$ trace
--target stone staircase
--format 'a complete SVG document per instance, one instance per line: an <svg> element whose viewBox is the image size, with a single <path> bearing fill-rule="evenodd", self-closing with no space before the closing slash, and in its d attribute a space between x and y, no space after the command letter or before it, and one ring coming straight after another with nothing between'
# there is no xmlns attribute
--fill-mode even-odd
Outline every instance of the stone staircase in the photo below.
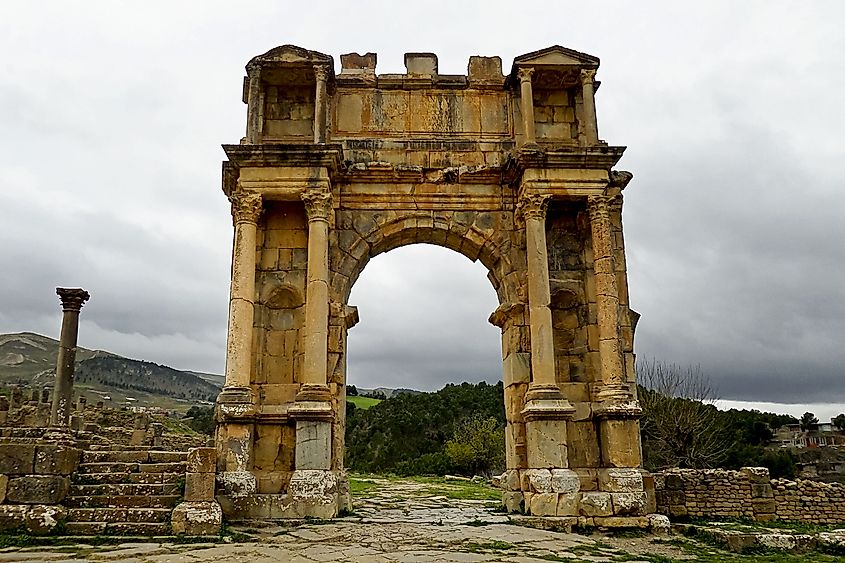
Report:
<svg viewBox="0 0 845 563"><path fill-rule="evenodd" d="M152 536L169 534L172 509L182 500L185 477L187 452L154 451L128 448L121 450L85 450L78 470L72 477L71 486L65 503L68 508L66 524L66 533L85 535L108 534Z"/></svg>

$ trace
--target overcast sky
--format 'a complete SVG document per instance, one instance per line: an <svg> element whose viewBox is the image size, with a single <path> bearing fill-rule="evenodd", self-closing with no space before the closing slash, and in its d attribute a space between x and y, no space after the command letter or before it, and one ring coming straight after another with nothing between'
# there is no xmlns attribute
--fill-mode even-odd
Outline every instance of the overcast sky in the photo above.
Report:
<svg viewBox="0 0 845 563"><path fill-rule="evenodd" d="M442 73L465 73L469 55L501 55L506 71L515 56L557 43L601 57L597 102L600 136L611 144L629 147L619 167L636 175L626 192L625 220L632 306L643 315L637 334L638 354L684 365L700 364L725 399L798 403L845 402L845 207L842 166L845 161L845 43L843 2L674 2L312 2L305 14L303 2L3 2L0 11L0 332L31 330L57 337L60 313L54 287L81 285L93 293L84 311L79 344L187 369L223 372L231 233L228 205L220 190L221 143L236 143L243 134L246 110L240 99L244 64L254 55L288 42L338 57L344 52L378 52L380 73L403 72L403 52L437 52ZM350 384L435 389L448 381L499 379L500 334L485 321L497 303L483 267L445 249L417 245L393 251L372 261L351 294L362 320L350 335Z"/></svg>

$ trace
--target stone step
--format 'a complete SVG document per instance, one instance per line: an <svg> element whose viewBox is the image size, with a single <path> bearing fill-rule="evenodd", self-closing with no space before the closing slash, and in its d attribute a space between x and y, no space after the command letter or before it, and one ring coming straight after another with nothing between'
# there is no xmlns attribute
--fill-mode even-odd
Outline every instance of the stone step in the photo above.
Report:
<svg viewBox="0 0 845 563"><path fill-rule="evenodd" d="M185 460L178 462L164 462L148 463L126 462L81 462L78 468L78 473L82 474L101 473L136 473L140 472L147 473L185 473L187 464Z"/></svg>
<svg viewBox="0 0 845 563"><path fill-rule="evenodd" d="M157 484L143 484L108 483L104 484L72 484L69 490L68 495L72 497L85 496L157 496L181 494L181 486L179 483Z"/></svg>
<svg viewBox="0 0 845 563"><path fill-rule="evenodd" d="M136 523L169 523L172 512L171 508L70 508L67 514L67 522L96 523L121 523L125 522Z"/></svg>
<svg viewBox="0 0 845 563"><path fill-rule="evenodd" d="M122 462L139 463L164 463L185 462L187 458L187 452L158 451L158 450L100 450L96 451L83 451L82 463Z"/></svg>
<svg viewBox="0 0 845 563"><path fill-rule="evenodd" d="M175 484L181 482L185 477L185 473L126 473L119 472L115 473L75 473L70 477L73 484L87 485L108 484Z"/></svg>
<svg viewBox="0 0 845 563"><path fill-rule="evenodd" d="M96 522L67 522L65 525L66 532L71 535L83 535L90 536L106 534L123 535L156 536L170 535L171 529L169 522L124 522L118 523Z"/></svg>
<svg viewBox="0 0 845 563"><path fill-rule="evenodd" d="M174 508L182 499L182 495L161 495L139 496L101 495L95 495L93 496L68 496L65 501L65 505L69 508Z"/></svg>

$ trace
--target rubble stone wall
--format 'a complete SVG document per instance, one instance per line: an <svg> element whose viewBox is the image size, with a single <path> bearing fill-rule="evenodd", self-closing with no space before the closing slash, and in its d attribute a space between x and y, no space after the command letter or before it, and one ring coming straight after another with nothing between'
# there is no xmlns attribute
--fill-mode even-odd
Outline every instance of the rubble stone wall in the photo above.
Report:
<svg viewBox="0 0 845 563"><path fill-rule="evenodd" d="M658 512L674 518L747 518L759 521L796 521L821 524L835 524L845 522L845 485L802 480L771 479L767 468L744 468L737 470L709 469L705 470L675 469L654 474L655 494Z"/></svg>

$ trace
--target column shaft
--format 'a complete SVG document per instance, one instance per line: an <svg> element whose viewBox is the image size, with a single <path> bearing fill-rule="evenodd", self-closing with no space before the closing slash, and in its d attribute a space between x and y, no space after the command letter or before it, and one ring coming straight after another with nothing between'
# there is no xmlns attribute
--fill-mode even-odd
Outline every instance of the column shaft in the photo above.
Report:
<svg viewBox="0 0 845 563"><path fill-rule="evenodd" d="M261 90L260 67L254 66L248 69L249 86L248 91L248 97L247 138L247 142L254 145L260 141L262 125L261 120L262 112L260 107L261 97Z"/></svg>
<svg viewBox="0 0 845 563"><path fill-rule="evenodd" d="M251 382L252 342L254 314L257 221L262 208L261 194L241 192L231 196L235 232L233 248L232 271L225 382L225 387L249 387Z"/></svg>
<svg viewBox="0 0 845 563"><path fill-rule="evenodd" d="M323 66L315 67L316 83L315 99L314 130L314 143L326 143L326 117L327 95L326 91L327 87L328 69Z"/></svg>
<svg viewBox="0 0 845 563"><path fill-rule="evenodd" d="M303 384L327 386L327 360L329 305L328 286L329 267L328 262L328 220L331 209L331 193L322 191L308 191L301 196L305 204L309 223L307 280L304 331L304 344L305 362Z"/></svg>
<svg viewBox="0 0 845 563"><path fill-rule="evenodd" d="M585 133L587 145L593 145L598 142L597 121L594 92L594 84L595 70L582 69L581 73L583 108L583 115L585 122Z"/></svg>
<svg viewBox="0 0 845 563"><path fill-rule="evenodd" d="M533 106L533 93L531 81L531 77L534 71L534 68L520 68L518 71L518 77L520 81L521 95L520 100L524 134L524 144L532 144L536 143L535 124Z"/></svg>
<svg viewBox="0 0 845 563"><path fill-rule="evenodd" d="M608 391L614 389L618 391L625 389L625 380L619 336L619 299L612 245L609 211L609 198L605 196L589 197L588 204L591 226L597 308L597 315L602 385Z"/></svg>
<svg viewBox="0 0 845 563"><path fill-rule="evenodd" d="M68 425L72 405L73 383L78 331L78 324L81 307L90 297L88 293L80 289L73 289L57 288L57 293L60 297L63 305L63 315L60 338L60 343L57 360L55 386L50 421L51 425L64 427Z"/></svg>
<svg viewBox="0 0 845 563"><path fill-rule="evenodd" d="M528 304L530 324L531 348L532 384L556 385L552 321L552 317L550 307L550 290L544 216L548 198L538 195L533 208L529 213L524 209L526 236L528 291Z"/></svg>

